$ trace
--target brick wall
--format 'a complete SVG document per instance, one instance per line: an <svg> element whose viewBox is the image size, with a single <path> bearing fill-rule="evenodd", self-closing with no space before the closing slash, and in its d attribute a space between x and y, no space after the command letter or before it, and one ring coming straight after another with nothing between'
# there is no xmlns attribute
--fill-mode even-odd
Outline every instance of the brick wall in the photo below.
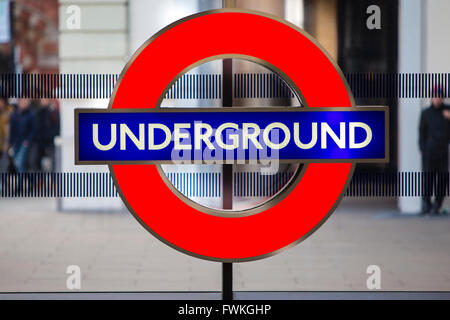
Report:
<svg viewBox="0 0 450 320"><path fill-rule="evenodd" d="M58 0L52 0L39 1L33 0L14 0L13 20L14 18L13 31L14 39L16 47L19 51L19 63L24 72L58 72Z"/></svg>

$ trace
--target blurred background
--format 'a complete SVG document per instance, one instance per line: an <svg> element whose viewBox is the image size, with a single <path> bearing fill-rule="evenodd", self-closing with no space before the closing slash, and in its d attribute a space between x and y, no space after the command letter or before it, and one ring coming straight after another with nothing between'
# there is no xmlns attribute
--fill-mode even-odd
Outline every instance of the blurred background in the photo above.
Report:
<svg viewBox="0 0 450 320"><path fill-rule="evenodd" d="M130 57L148 38L167 25L190 14L223 7L222 0L114 0L110 1L62 0L0 0L0 73L4 75L0 111L1 192L0 203L0 292L24 292L69 291L67 267L75 264L81 271L81 291L221 291L221 265L184 255L164 245L143 229L124 207L113 186L106 166L74 166L74 108L106 108L114 83ZM420 185L422 159L419 147L419 124L422 111L431 104L430 85L418 75L442 76L432 84L441 85L446 93L450 68L450 29L448 25L450 2L443 0L356 1L344 0L235 0L235 7L265 12L283 18L307 31L322 45L346 75L365 78L363 89L348 77L351 88L363 93L373 88L394 86L394 82L380 85L383 79L398 79L397 74L413 74L417 77L405 78L405 83L423 84L423 94L384 94L386 90L370 94L355 94L356 105L384 105L389 107L390 147L390 163L357 165L356 174L374 177L411 177L415 186ZM450 201L444 200L442 215L423 215L421 194L403 192L360 194L346 197L331 218L314 234L297 246L273 257L254 262L234 264L234 288L239 291L361 291L367 290L436 291L450 289L450 221L445 213ZM302 106L283 80L271 71L248 61L232 59L233 106ZM198 79L194 82L178 81L163 101L162 107L222 107L218 78L224 74L223 61L213 61L189 71L184 79ZM102 95L60 97L64 89L58 81L45 83L39 94L23 97L5 88L12 74L38 75L96 75L95 79L107 87ZM177 184L181 176L199 177L193 187L201 189L210 174L224 175L222 166L167 166L162 167L169 180L189 198L205 206L220 207L224 201L221 193L194 193ZM278 171L287 179L274 179L271 194L259 195L243 192L235 185L233 192L233 208L249 207L267 200L287 184L297 166L285 166ZM279 90L271 95L240 91L245 85L258 86L259 76L273 80ZM234 166L232 180L243 179L246 172L256 172L262 177L259 166ZM375 288L368 286L369 266L379 266L382 284ZM91 174L97 175L109 192L100 194L92 191ZM211 94L187 96L179 93L179 87L199 92L208 85ZM386 188L386 179L371 181L371 188ZM55 185L64 180L71 189L55 192ZM33 85L20 80L20 92ZM12 181L20 173L24 178ZM288 44L279 50L290 50Z"/></svg>

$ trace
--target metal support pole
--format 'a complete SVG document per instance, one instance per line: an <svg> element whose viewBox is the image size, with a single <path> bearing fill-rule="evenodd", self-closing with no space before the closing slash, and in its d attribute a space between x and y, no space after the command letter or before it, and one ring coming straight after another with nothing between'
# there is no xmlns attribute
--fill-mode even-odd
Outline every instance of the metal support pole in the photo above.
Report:
<svg viewBox="0 0 450 320"><path fill-rule="evenodd" d="M223 95L222 99L223 103L223 107L232 107L233 89L233 78L232 59L223 59ZM229 164L224 164L222 169L223 177L223 203L222 205L223 209L233 209L233 167ZM233 300L233 267L232 263L222 263L222 300ZM223 8L232 8L236 6L236 0L223 0Z"/></svg>
<svg viewBox="0 0 450 320"><path fill-rule="evenodd" d="M223 263L222 266L222 300L233 300L233 264L231 263Z"/></svg>
<svg viewBox="0 0 450 320"><path fill-rule="evenodd" d="M222 209L232 209L233 205L233 168L231 164L225 164L222 166L223 186L222 188L223 192L222 196L223 198ZM223 62L223 107L232 107L232 88L233 84L232 73L232 59L224 59ZM233 284L232 263L223 263L222 268L222 296L223 300L233 300Z"/></svg>

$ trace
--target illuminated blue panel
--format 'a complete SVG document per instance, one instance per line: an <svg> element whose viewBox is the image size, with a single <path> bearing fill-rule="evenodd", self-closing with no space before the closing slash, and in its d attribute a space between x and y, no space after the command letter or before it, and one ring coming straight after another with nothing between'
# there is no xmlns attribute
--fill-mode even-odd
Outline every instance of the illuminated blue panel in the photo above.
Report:
<svg viewBox="0 0 450 320"><path fill-rule="evenodd" d="M160 112L116 112L79 110L77 114L78 152L77 162L124 162L190 160L213 161L222 161L226 159L235 161L272 159L300 161L341 160L365 160L386 161L387 155L385 110L366 110L336 111L302 111L299 107L297 111L229 111L225 112L211 111L190 111L186 108L181 112L168 111ZM158 150L149 150L149 125L161 124L168 128L171 140L166 147ZM213 146L213 151L208 147L204 140L200 140L200 148L195 148L196 133L194 128L201 123L212 128L212 136L207 138ZM190 137L179 140L181 145L191 146L191 150L174 150L174 124L182 124L189 127L180 131ZM224 123L233 123L239 130L228 129L217 135L226 145L231 145L235 138L239 145L233 150L226 150L220 147L216 138L216 129ZM250 139L244 139L242 127L247 123L257 124L261 131L257 139L261 149ZM285 140L287 134L279 127L280 123L284 125L290 136L286 145L280 149L268 147L263 138L263 131L271 132L268 137L272 143L279 144ZM116 130L112 133L117 137L109 150L100 150L94 143L94 123L98 129L98 144L105 146L111 142L111 126L115 124ZM294 140L297 136L303 144L308 144L312 139L313 124L317 124L317 141L309 148L300 147ZM161 144L166 139L167 133L157 127L153 132L154 145ZM128 135L121 134L121 125L126 127L143 143L139 146ZM367 139L368 131L364 126L368 127L372 137L366 146L357 145ZM358 146L352 148L350 143L353 130L353 142ZM276 127L270 131L265 128L273 123ZM208 129L202 128L197 133L206 134ZM120 149L121 141L125 143L125 149ZM248 141L248 148L244 149L244 140ZM297 132L293 129L296 122L299 128ZM250 135L254 132L252 128L247 130ZM144 133L140 137L140 125ZM341 126L345 128L342 135ZM355 127L352 131L350 123Z"/></svg>

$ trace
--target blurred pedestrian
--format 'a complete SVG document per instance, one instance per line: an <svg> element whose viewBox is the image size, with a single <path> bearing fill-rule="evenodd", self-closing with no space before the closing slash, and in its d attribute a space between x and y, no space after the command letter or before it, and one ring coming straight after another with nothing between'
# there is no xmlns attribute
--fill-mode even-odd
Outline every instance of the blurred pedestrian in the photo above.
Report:
<svg viewBox="0 0 450 320"><path fill-rule="evenodd" d="M5 171L7 168L8 160L7 149L8 147L9 123L12 111L12 107L5 98L0 98L0 171Z"/></svg>
<svg viewBox="0 0 450 320"><path fill-rule="evenodd" d="M41 99L40 103L36 107L34 121L34 127L35 131L33 143L34 154L33 159L33 169L37 171L42 171L42 164L44 157L51 157L51 148L53 143L54 135L54 124L52 118L52 107L49 99Z"/></svg>
<svg viewBox="0 0 450 320"><path fill-rule="evenodd" d="M29 148L34 138L35 130L33 117L33 113L30 107L30 103L28 99L23 98L18 101L16 109L11 116L10 125L9 143L13 159L17 172L22 173L28 171L28 158Z"/></svg>
<svg viewBox="0 0 450 320"><path fill-rule="evenodd" d="M56 161L55 136L56 137L60 135L60 119L59 104L54 101L50 103L50 117L51 123L50 138L49 147L48 145L49 154L51 161L51 171L55 171L56 163L55 165Z"/></svg>
<svg viewBox="0 0 450 320"><path fill-rule="evenodd" d="M426 214L431 212L435 214L440 213L441 207L448 188L448 147L450 140L450 106L444 104L443 96L443 88L437 85L433 90L433 96L431 105L422 112L420 121L419 136L419 145L422 156L422 164L424 175L422 213ZM436 198L432 201L432 196Z"/></svg>

